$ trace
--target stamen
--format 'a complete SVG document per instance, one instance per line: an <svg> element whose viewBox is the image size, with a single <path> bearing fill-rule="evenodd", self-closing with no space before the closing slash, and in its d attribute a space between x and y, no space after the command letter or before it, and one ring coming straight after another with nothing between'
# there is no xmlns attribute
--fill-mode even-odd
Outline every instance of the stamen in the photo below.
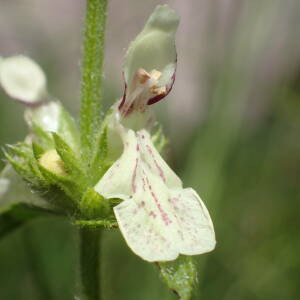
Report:
<svg viewBox="0 0 300 300"><path fill-rule="evenodd" d="M148 73L144 68L139 68L136 72L133 79L128 95L127 99L121 103L119 107L120 111L123 116L127 116L134 110L138 110L143 113L147 105L149 99L154 97L158 97L166 94L167 88L164 86L159 86L159 80L163 73L155 69L152 70Z"/></svg>
<svg viewBox="0 0 300 300"><path fill-rule="evenodd" d="M145 70L141 68L139 69L138 69L136 73L136 77L139 82L139 83L143 84L151 78L151 74L150 74Z"/></svg>
<svg viewBox="0 0 300 300"><path fill-rule="evenodd" d="M166 88L165 86L161 87L156 87L158 86L154 85L149 88L149 89L152 94L158 95L165 94L166 92Z"/></svg>
<svg viewBox="0 0 300 300"><path fill-rule="evenodd" d="M153 69L150 73L151 78L157 80L161 77L162 73L161 72L156 70L157 69Z"/></svg>

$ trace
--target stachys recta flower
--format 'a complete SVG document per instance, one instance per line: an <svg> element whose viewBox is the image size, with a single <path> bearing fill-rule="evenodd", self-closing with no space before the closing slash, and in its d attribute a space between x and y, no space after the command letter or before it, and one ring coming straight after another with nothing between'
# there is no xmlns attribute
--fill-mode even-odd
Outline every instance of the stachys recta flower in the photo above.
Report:
<svg viewBox="0 0 300 300"><path fill-rule="evenodd" d="M119 158L107 171L95 187L96 191L106 198L118 198L124 201L114 207L114 212L121 231L129 247L138 255L148 261L168 261L176 259L179 254L194 255L212 251L215 246L215 235L212 221L204 204L196 192L191 188L184 188L180 179L171 169L160 155L153 144L150 133L153 117L151 110L151 105L164 98L170 91L175 80L176 62L175 34L179 23L177 15L167 5L157 7L150 17L142 31L131 44L126 55L124 67L125 90L123 98L113 107L108 123L109 134L119 136L123 144L123 153Z"/></svg>

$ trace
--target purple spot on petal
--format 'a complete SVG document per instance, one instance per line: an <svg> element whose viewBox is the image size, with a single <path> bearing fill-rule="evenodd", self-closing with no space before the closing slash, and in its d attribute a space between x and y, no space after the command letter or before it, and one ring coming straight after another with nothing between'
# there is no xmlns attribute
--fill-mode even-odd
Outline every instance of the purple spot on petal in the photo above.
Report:
<svg viewBox="0 0 300 300"><path fill-rule="evenodd" d="M178 203L178 199L176 198L169 198L168 200L171 204L174 209L175 210L179 210L179 208L176 204L177 201Z"/></svg>
<svg viewBox="0 0 300 300"><path fill-rule="evenodd" d="M138 207L140 208L145 206L145 201L140 201L142 202L138 203Z"/></svg>
<svg viewBox="0 0 300 300"><path fill-rule="evenodd" d="M149 216L153 216L151 217L156 218L156 214L152 211L150 211Z"/></svg>

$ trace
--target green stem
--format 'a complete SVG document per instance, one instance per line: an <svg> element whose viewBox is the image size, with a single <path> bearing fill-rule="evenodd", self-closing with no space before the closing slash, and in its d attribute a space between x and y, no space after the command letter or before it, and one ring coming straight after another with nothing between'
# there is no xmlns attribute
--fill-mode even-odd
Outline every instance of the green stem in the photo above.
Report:
<svg viewBox="0 0 300 300"><path fill-rule="evenodd" d="M99 130L101 117L102 80L104 53L104 43L106 18L107 0L87 0L84 39L84 43L82 69L81 98L81 112L80 119L82 152L84 156L84 160L89 164L93 149L92 145L96 134Z"/></svg>
<svg viewBox="0 0 300 300"><path fill-rule="evenodd" d="M83 228L79 229L80 239L80 275L82 292L84 300L101 300L100 267L100 247L101 229L89 229Z"/></svg>

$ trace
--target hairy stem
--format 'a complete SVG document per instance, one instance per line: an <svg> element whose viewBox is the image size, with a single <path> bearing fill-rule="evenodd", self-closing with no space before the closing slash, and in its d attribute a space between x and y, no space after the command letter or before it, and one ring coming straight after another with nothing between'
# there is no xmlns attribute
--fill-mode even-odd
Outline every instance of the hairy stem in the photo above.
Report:
<svg viewBox="0 0 300 300"><path fill-rule="evenodd" d="M80 117L81 139L82 152L85 160L89 165L91 156L93 149L93 142L96 134L100 126L101 110L102 87L104 52L104 43L106 18L107 0L87 0L84 40L82 70L81 95L81 112Z"/></svg>
<svg viewBox="0 0 300 300"><path fill-rule="evenodd" d="M79 229L80 241L80 269L81 287L84 300L101 300L100 265L100 247L101 229L83 229Z"/></svg>

